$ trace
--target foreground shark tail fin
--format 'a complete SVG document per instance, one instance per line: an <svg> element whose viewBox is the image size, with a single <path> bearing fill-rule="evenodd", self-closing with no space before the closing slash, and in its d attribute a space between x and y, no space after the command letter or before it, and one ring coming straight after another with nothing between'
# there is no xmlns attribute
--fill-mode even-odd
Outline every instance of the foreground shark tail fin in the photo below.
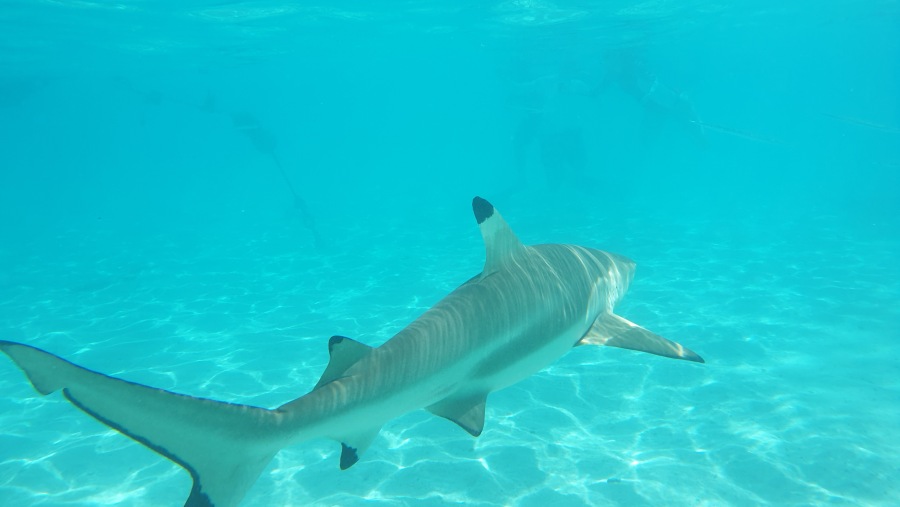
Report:
<svg viewBox="0 0 900 507"><path fill-rule="evenodd" d="M187 470L193 479L193 486L185 507L235 507L280 447L277 435L278 412L260 408L219 402L182 395L110 377L81 367L40 349L7 341L0 341L0 350L8 355L24 372L36 390L45 395L60 390L67 399L78 408L99 421L173 461Z"/></svg>
<svg viewBox="0 0 900 507"><path fill-rule="evenodd" d="M483 274L487 275L496 271L511 257L524 247L518 238L497 210L487 200L476 196L473 200L473 211L484 241L486 250L486 258Z"/></svg>

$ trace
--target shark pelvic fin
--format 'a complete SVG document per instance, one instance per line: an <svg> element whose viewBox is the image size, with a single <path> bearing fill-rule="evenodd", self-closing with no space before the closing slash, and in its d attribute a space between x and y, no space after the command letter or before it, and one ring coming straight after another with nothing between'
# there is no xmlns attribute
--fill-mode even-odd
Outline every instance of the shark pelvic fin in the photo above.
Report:
<svg viewBox="0 0 900 507"><path fill-rule="evenodd" d="M577 342L575 346L588 344L609 346L640 351L671 358L688 360L701 363L705 362L699 355L683 346L653 333L617 315L610 313L605 313L596 319L586 334Z"/></svg>
<svg viewBox="0 0 900 507"><path fill-rule="evenodd" d="M340 459L340 466L341 470L346 470L357 462L361 456L369 447L379 433L381 428L377 427L364 432L341 439L342 451Z"/></svg>
<svg viewBox="0 0 900 507"><path fill-rule="evenodd" d="M323 374L314 389L333 381L343 376L346 370L368 354L372 349L372 347L342 336L333 336L329 341L328 347L329 347L330 360Z"/></svg>
<svg viewBox="0 0 900 507"><path fill-rule="evenodd" d="M40 349L7 341L0 341L0 350L8 355L26 375L37 391L47 395L60 389L67 400L92 417L185 468L193 478L193 486L185 507L236 507L279 448L277 440L268 437L277 426L277 418L274 411L249 406L224 403L182 395L110 377L81 367Z"/></svg>
<svg viewBox="0 0 900 507"><path fill-rule="evenodd" d="M486 405L486 394L475 394L475 395L447 398L428 407L427 410L433 414L449 420L455 423L473 436L477 437L482 433L484 425Z"/></svg>
<svg viewBox="0 0 900 507"><path fill-rule="evenodd" d="M525 248L498 211L486 200L476 196L473 200L473 211L485 244L486 252L485 266L482 275L488 275L496 271L515 253Z"/></svg>

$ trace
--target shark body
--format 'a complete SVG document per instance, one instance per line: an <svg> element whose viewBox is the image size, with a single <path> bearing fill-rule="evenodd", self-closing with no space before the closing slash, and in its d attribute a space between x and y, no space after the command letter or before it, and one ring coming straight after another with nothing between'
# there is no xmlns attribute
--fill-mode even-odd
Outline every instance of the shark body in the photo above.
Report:
<svg viewBox="0 0 900 507"><path fill-rule="evenodd" d="M25 373L37 391L45 395L60 390L67 399L84 412L184 467L194 480L185 507L229 507L237 505L279 449L314 438L327 437L342 443L340 463L342 470L354 465L387 421L421 407L454 422L475 437L484 429L486 395L527 377L552 363L573 346L586 344L607 345L644 351L664 356L702 362L699 355L615 315L612 310L629 286L636 265L625 257L579 246L555 244L524 246L490 203L476 196L472 207L486 246L486 259L483 271L453 291L383 345L373 348L345 337L332 337L329 342L330 363L311 392L274 410L186 396L110 377L81 367L42 350L15 342L0 341L0 347Z"/></svg>

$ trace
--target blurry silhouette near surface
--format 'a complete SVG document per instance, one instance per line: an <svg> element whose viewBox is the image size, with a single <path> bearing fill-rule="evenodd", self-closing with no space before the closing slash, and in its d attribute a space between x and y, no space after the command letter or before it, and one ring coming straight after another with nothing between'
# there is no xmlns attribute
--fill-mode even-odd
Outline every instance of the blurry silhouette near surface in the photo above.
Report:
<svg viewBox="0 0 900 507"><path fill-rule="evenodd" d="M235 130L247 138L258 152L268 157L272 160L293 200L293 208L298 214L305 228L309 230L317 247L323 246L323 242L315 223L315 219L308 206L288 174L277 152L277 137L272 131L264 127L254 114L247 112L239 112L227 113L220 108L214 94L210 90L206 95L203 101L199 104L164 94L160 91L143 89L122 78L116 78L115 81L128 91L140 97L143 103L153 106L158 106L164 102L175 104L194 109L206 114L223 114L229 117ZM143 114L140 123L144 125L145 121Z"/></svg>
<svg viewBox="0 0 900 507"><path fill-rule="evenodd" d="M242 134L248 138L256 149L261 153L268 156L272 159L293 199L294 209L298 211L304 225L311 233L317 246L322 246L322 240L315 225L315 221L305 201L300 195L286 171L276 151L277 139L273 132L263 127L255 116L247 112L237 112L230 115L234 127Z"/></svg>

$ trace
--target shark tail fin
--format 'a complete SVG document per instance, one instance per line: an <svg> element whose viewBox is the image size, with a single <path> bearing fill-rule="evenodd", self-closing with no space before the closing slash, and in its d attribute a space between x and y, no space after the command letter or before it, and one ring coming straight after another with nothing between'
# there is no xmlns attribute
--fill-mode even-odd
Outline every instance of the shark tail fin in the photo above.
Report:
<svg viewBox="0 0 900 507"><path fill-rule="evenodd" d="M255 407L225 403L182 395L114 378L83 368L42 350L15 342L0 341L0 350L8 355L26 375L36 390L45 395L60 390L67 400L90 416L171 460L186 469L193 479L193 487L184 507L234 507L238 504L285 440L278 438L278 412Z"/></svg>

